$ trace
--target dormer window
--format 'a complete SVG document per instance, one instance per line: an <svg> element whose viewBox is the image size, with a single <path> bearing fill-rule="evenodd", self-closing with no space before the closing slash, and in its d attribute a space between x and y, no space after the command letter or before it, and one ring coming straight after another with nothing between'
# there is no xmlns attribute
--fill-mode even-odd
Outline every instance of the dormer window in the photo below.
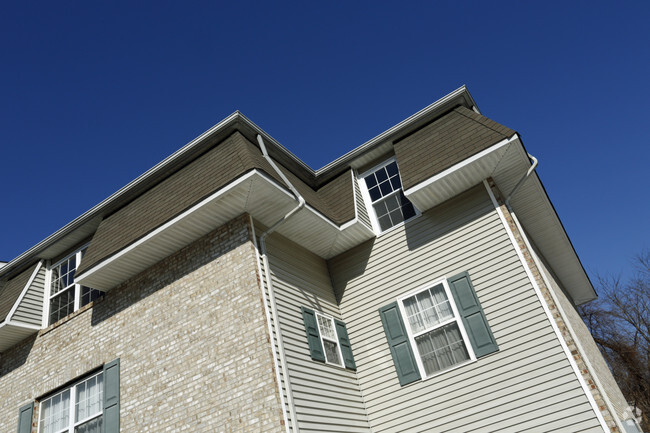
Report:
<svg viewBox="0 0 650 433"><path fill-rule="evenodd" d="M49 293L48 312L47 314L48 320L47 324L51 324L65 317L83 306L88 304L103 294L103 292L98 290L76 284L74 278L76 269L82 258L87 248L83 248L51 266L49 270Z"/></svg>
<svg viewBox="0 0 650 433"><path fill-rule="evenodd" d="M372 204L369 207L371 214L375 214L373 224L376 231L383 232L417 215L417 212L413 205L403 194L401 181L396 160L392 157L391 159L372 169L364 173L360 176L364 181L366 188L367 195L366 199Z"/></svg>

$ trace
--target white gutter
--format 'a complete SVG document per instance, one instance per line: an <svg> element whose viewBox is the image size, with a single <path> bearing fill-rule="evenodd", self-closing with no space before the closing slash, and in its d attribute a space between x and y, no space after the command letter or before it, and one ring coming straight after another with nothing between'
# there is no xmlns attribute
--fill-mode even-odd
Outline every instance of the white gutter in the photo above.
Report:
<svg viewBox="0 0 650 433"><path fill-rule="evenodd" d="M287 396L291 418L291 426L294 433L299 432L292 392L290 380L287 367L286 355L284 349L282 333L278 317L272 281L270 273L270 267L266 247L266 237L274 232L277 228L302 209L305 205L304 199L268 155L264 142L260 134L258 134L257 139L264 157L278 174L284 182L291 190L298 201L298 205L260 235L260 254L264 263L265 273L265 277L267 284L271 307L272 319L276 326L277 339L283 378L284 376ZM289 424L286 419L286 409L282 400L282 409L287 433L290 432ZM281 399L283 400L282 395L281 382L278 370L276 366L276 371ZM274 359L277 365L277 357L274 355Z"/></svg>

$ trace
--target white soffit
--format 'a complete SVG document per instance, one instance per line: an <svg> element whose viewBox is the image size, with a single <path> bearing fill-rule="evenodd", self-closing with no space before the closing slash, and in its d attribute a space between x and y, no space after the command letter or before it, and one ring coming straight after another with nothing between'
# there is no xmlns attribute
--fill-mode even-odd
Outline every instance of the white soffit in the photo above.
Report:
<svg viewBox="0 0 650 433"><path fill-rule="evenodd" d="M296 200L288 191L263 173L253 170L147 235L76 277L78 283L106 291L150 267L159 261L243 213L248 213L264 225L270 226L296 206ZM346 224L343 229L334 224L308 205L288 222L280 227L277 232L322 257L327 259L357 244L373 237L372 231L356 220Z"/></svg>
<svg viewBox="0 0 650 433"><path fill-rule="evenodd" d="M480 183L486 178L492 175L513 143L519 141L517 134L511 138L504 140L452 167L404 191L407 198L421 211L425 211L447 200Z"/></svg>
<svg viewBox="0 0 650 433"><path fill-rule="evenodd" d="M596 294L590 281L536 173L534 173L519 189L511 200L511 205L527 234L542 254L576 304L580 304L596 298ZM425 211L481 182L484 178L492 177L503 195L509 194L532 164L518 136L511 137L405 191L405 195L411 200L420 211Z"/></svg>
<svg viewBox="0 0 650 433"><path fill-rule="evenodd" d="M0 353L1 353L33 334L37 333L40 328L33 326L17 324L13 322L5 322L0 325Z"/></svg>
<svg viewBox="0 0 650 433"><path fill-rule="evenodd" d="M537 174L533 173L521 186L515 193L511 199L511 207L524 228L527 235L539 250L573 300L578 305L587 302L596 298L596 294L590 281L547 195ZM531 164L525 149L519 141L516 146L512 146L508 151L492 176L502 194L509 194L529 168Z"/></svg>

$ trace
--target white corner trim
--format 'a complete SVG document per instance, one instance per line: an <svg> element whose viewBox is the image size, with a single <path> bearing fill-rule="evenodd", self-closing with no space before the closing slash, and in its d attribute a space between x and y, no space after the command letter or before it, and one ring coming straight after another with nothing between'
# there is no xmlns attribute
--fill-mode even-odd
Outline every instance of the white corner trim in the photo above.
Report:
<svg viewBox="0 0 650 433"><path fill-rule="evenodd" d="M509 145L514 141L519 139L519 136L516 134L511 137L503 140L476 154L450 167L420 183L404 191L404 195L408 196L430 186L440 180L486 156L489 154L498 150L505 146Z"/></svg>
<svg viewBox="0 0 650 433"><path fill-rule="evenodd" d="M277 388L278 393L280 397L280 402L284 421L287 433L290 433L290 424L286 409L286 406L282 384L280 369L278 362L278 358L273 348L275 345L275 340L273 328L273 322L271 314L269 310L269 303L267 297L265 286L265 278L262 269L262 258L259 251L253 218L249 213L249 218L251 229L257 264L257 270L263 299L264 309L267 321L267 327L271 341L272 351Z"/></svg>
<svg viewBox="0 0 650 433"><path fill-rule="evenodd" d="M38 263L25 286L22 290L20 295L9 312L5 320L7 323L11 322L12 317L15 313L18 307L38 274L43 266L43 260L38 262Z"/></svg>
<svg viewBox="0 0 650 433"><path fill-rule="evenodd" d="M600 411L573 357L553 317L529 266L524 258L523 253L516 240L513 233L508 224L502 211L499 206L493 193L487 181L483 179L483 183L504 227L512 244L538 298L557 338L572 368L574 373L580 384L599 422L606 433L611 432Z"/></svg>

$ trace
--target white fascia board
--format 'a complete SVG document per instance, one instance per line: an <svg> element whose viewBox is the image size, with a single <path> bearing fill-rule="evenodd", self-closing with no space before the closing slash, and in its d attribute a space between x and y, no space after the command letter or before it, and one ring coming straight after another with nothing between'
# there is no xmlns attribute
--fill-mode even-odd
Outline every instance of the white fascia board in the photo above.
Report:
<svg viewBox="0 0 650 433"><path fill-rule="evenodd" d="M429 116L434 115L442 107L460 97L464 98L469 106L476 106L476 103L469 93L465 85L464 85L441 98L414 114L356 148L314 172L320 177L323 173L333 169L352 160L399 131L407 128L411 125Z"/></svg>
<svg viewBox="0 0 650 433"><path fill-rule="evenodd" d="M126 185L69 223L28 250L9 262L0 269L0 275L26 259L53 244L96 216L106 207L110 204L119 200L125 194L137 186L155 175L160 171L183 156L201 142L220 130L225 128L236 121L241 118L242 114L236 111L203 133Z"/></svg>
<svg viewBox="0 0 650 433"><path fill-rule="evenodd" d="M128 254L140 246L148 242L167 230L172 229L174 225L187 218L204 207L209 205L217 201L231 191L241 186L254 178L262 179L273 187L280 193L290 200L295 200L293 194L275 180L262 171L256 170L252 170L245 175L227 185L177 216L131 244L91 268L76 276L75 281L80 284L84 284L84 280L96 273L109 266L114 262ZM353 225L359 221L355 219L339 226L310 205L305 205L305 210L313 214L333 230L339 232ZM242 213L248 210L242 209Z"/></svg>
<svg viewBox="0 0 650 433"><path fill-rule="evenodd" d="M25 286L22 290L20 295L10 311L7 315L6 321L10 321L15 312L22 301L27 292L31 286L34 280L40 271L43 266L44 262L45 261L41 260L36 267Z"/></svg>
<svg viewBox="0 0 650 433"><path fill-rule="evenodd" d="M29 330L33 330L37 331L41 329L41 327L36 325L26 324L18 322L12 321L5 321L5 324L8 326L16 327L25 329Z"/></svg>
<svg viewBox="0 0 650 433"><path fill-rule="evenodd" d="M141 238L101 262L93 267L80 274L76 275L75 280L76 283L83 284L83 280L96 272L109 265L114 261L124 255L168 229L181 220L184 219L193 213L212 202L220 196L225 194L231 190L244 183L257 174L257 170L253 170L235 181L229 184L215 193L180 214Z"/></svg>
<svg viewBox="0 0 650 433"><path fill-rule="evenodd" d="M416 193L421 190L429 187L444 178L456 172L465 168L473 163L502 148L509 145L520 137L516 134L511 137L511 138L505 139L486 149L450 167L420 183L404 191L404 193L407 197L412 194Z"/></svg>

